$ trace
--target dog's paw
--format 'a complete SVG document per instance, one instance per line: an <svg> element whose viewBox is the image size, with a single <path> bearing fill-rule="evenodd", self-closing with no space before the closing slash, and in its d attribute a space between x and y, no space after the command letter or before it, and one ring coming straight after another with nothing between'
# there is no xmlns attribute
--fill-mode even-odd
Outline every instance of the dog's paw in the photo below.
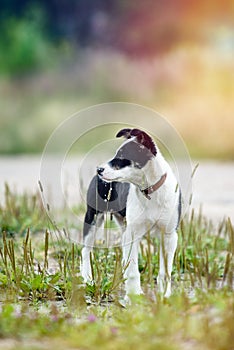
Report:
<svg viewBox="0 0 234 350"><path fill-rule="evenodd" d="M140 277L140 276L139 272L133 275L129 276L126 276L125 285L125 291L127 295L139 295L143 294L143 292L141 288Z"/></svg>
<svg viewBox="0 0 234 350"><path fill-rule="evenodd" d="M158 292L160 294L165 298L169 298L171 295L171 280L165 277L166 276L160 276L160 274L157 278Z"/></svg>
<svg viewBox="0 0 234 350"><path fill-rule="evenodd" d="M126 297L125 295L125 300L128 304L131 300L131 297L143 295L144 294L142 290L140 285L137 283L133 283L133 281L129 279L125 285Z"/></svg>
<svg viewBox="0 0 234 350"><path fill-rule="evenodd" d="M125 287L126 295L140 295L144 294L140 286L136 285L135 285L131 283L132 284L126 284Z"/></svg>
<svg viewBox="0 0 234 350"><path fill-rule="evenodd" d="M84 284L87 284L92 285L93 284L93 280L90 275L84 275L86 274L82 275L81 273L81 275L83 279Z"/></svg>
<svg viewBox="0 0 234 350"><path fill-rule="evenodd" d="M124 298L121 302L122 306L126 308L126 307L131 305L131 300L130 296L126 294Z"/></svg>
<svg viewBox="0 0 234 350"><path fill-rule="evenodd" d="M81 268L81 275L83 279L84 283L89 284L92 282L92 274L91 270L88 269L83 267L82 265Z"/></svg>
<svg viewBox="0 0 234 350"><path fill-rule="evenodd" d="M139 298L145 294L143 292L139 294L126 294L122 300L121 298L120 304L122 307L127 308L129 306L134 305L139 302Z"/></svg>

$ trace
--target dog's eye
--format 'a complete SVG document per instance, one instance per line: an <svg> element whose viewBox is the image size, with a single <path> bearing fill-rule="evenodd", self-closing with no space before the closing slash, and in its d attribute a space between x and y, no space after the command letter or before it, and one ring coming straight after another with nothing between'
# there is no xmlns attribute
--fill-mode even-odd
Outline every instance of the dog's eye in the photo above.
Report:
<svg viewBox="0 0 234 350"><path fill-rule="evenodd" d="M109 162L109 164L113 169L118 170L119 170L127 166L130 166L131 165L131 161L126 159L116 158L113 159L113 160Z"/></svg>

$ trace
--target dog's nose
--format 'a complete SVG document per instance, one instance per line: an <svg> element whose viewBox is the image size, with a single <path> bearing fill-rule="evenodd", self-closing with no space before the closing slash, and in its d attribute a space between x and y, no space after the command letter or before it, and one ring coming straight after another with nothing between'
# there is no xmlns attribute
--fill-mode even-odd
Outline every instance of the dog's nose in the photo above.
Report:
<svg viewBox="0 0 234 350"><path fill-rule="evenodd" d="M98 167L97 170L98 175L102 175L102 174L104 170L104 168L102 167Z"/></svg>

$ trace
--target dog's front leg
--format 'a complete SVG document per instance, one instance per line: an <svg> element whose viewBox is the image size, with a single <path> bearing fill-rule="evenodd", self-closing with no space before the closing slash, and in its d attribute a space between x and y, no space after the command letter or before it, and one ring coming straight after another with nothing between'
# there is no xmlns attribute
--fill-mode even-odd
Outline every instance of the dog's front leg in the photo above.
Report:
<svg viewBox="0 0 234 350"><path fill-rule="evenodd" d="M81 253L82 257L81 266L80 268L82 277L83 277L85 283L92 281L92 272L90 259L90 255L93 250L96 232L96 224L100 224L100 220L95 220L96 215L97 216L96 212L92 207L88 206L87 211L85 217L83 231L84 242L84 246ZM102 220L102 215L99 215L101 218Z"/></svg>
<svg viewBox="0 0 234 350"><path fill-rule="evenodd" d="M94 239L95 235L95 226L94 226L90 228L90 231L86 237L85 236L84 247L82 248L81 257L82 255L81 268L81 274L83 278L85 283L92 281L92 272L90 259L90 255L93 250Z"/></svg>
<svg viewBox="0 0 234 350"><path fill-rule="evenodd" d="M83 278L85 283L90 282L93 280L92 271L91 267L90 254L92 253L95 242L96 234L97 231L103 223L104 217L103 213L102 213L95 214L95 212L92 208L89 207L86 214L83 231L84 241L84 246L82 250L81 274ZM96 215L96 220L95 218Z"/></svg>
<svg viewBox="0 0 234 350"><path fill-rule="evenodd" d="M140 275L138 267L138 239L134 238L134 235L128 227L123 235L123 241L122 245L123 253L123 264L125 283L125 287L126 295L128 296L132 294L141 294L143 293L141 288L140 281Z"/></svg>
<svg viewBox="0 0 234 350"><path fill-rule="evenodd" d="M176 250L178 237L176 231L173 232L168 234L166 234L166 233L162 235L160 245L160 263L159 274L157 279L159 292L165 296L166 298L170 296L171 294L171 275L173 264L174 255Z"/></svg>

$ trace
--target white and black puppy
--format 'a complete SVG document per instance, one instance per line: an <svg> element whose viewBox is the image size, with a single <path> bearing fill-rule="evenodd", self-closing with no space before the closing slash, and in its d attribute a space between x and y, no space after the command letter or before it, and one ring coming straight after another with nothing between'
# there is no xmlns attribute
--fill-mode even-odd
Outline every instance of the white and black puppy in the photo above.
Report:
<svg viewBox="0 0 234 350"><path fill-rule="evenodd" d="M84 239L84 247L82 251L82 257L81 274L86 282L92 279L90 260L90 253L94 244L96 229L102 224L105 211L110 211L124 230L122 238L123 260L126 295L132 294L141 294L140 274L138 268L138 247L139 241L146 232L158 235L160 242L160 263L159 274L157 279L159 291L167 297L171 296L171 275L174 256L177 245L177 227L180 219L181 209L181 196L176 179L170 167L149 135L138 129L121 129L115 137L123 137L127 139L118 150L114 158L107 163L100 166L97 170L98 174L92 180L87 193L87 211L85 216L83 233Z"/></svg>

